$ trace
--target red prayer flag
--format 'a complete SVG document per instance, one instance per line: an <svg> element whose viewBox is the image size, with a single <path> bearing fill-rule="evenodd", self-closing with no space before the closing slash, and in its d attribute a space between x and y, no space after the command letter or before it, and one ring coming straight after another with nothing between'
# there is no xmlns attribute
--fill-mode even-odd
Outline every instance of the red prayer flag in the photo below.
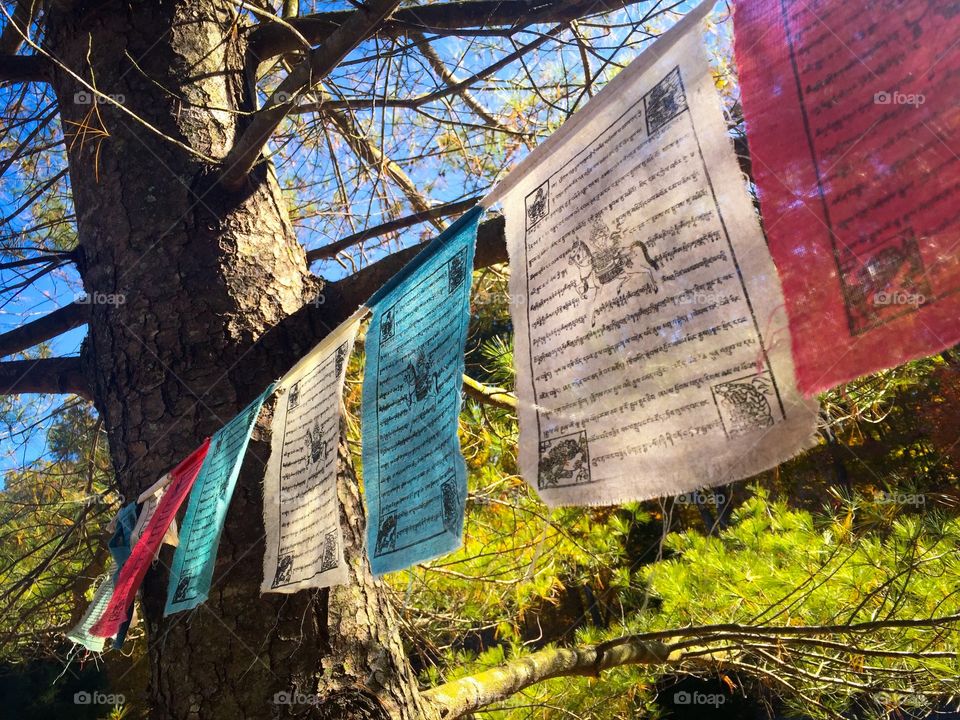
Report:
<svg viewBox="0 0 960 720"><path fill-rule="evenodd" d="M209 447L210 441L208 437L197 449L170 472L171 479L152 517L133 548L130 557L123 566L117 579L113 595L104 613L91 629L89 634L100 637L113 637L127 618L127 613L148 569L152 562L174 517L193 486Z"/></svg>
<svg viewBox="0 0 960 720"><path fill-rule="evenodd" d="M807 395L859 376L937 352L960 341L960 264L956 255L960 238L960 53L955 45L960 33L960 7L955 0L738 0L734 17L735 43L751 157L771 252L781 276L791 326L798 385Z"/></svg>

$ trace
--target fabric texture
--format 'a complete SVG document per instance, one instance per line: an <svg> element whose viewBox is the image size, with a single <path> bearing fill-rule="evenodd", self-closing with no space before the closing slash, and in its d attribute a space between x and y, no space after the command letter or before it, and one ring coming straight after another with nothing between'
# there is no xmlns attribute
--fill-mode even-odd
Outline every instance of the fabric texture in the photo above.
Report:
<svg viewBox="0 0 960 720"><path fill-rule="evenodd" d="M511 267L510 290L520 431L519 456L521 473L548 505L602 505L682 493L745 478L777 465L815 442L817 402L803 400L796 389L780 286L732 146L703 45L702 22L712 1L690 12L620 74L507 177L483 203L502 200Z"/></svg>
<svg viewBox="0 0 960 720"><path fill-rule="evenodd" d="M355 337L366 311L362 309L336 328L277 383L277 401L271 425L271 451L264 477L264 526L266 532L262 592L292 593L302 589L326 587L347 582L348 570L344 557L337 486L337 475L343 382Z"/></svg>
<svg viewBox="0 0 960 720"><path fill-rule="evenodd" d="M890 3L877 0L738 0L734 13L735 45L751 159L772 255L781 275L790 321L799 387L810 394L863 375L939 351L960 342L960 256L957 251L960 238L960 112L960 56L955 45L960 33L960 13L954 0Z"/></svg>
<svg viewBox="0 0 960 720"><path fill-rule="evenodd" d="M401 569L456 549L461 543L466 487L466 471L457 433L464 363L464 348L469 321L469 301L477 226L483 211L479 206L467 212L426 248L370 300L372 317L365 341L366 363L362 395L362 451L367 517L367 551L375 575Z"/></svg>
<svg viewBox="0 0 960 720"><path fill-rule="evenodd" d="M190 494L182 525L179 543L174 554L164 612L165 616L195 607L207 599L213 575L217 550L225 519L249 440L263 403L273 391L273 383L227 424L211 437L209 449Z"/></svg>

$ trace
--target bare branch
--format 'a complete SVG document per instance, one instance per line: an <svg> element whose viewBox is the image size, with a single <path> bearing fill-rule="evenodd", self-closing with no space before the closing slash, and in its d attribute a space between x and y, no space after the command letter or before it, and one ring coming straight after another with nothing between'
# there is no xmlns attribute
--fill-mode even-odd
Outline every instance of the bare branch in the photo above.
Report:
<svg viewBox="0 0 960 720"><path fill-rule="evenodd" d="M0 363L0 395L31 393L74 394L92 400L92 394L87 380L81 368L80 357L63 357L32 360L9 361Z"/></svg>
<svg viewBox="0 0 960 720"><path fill-rule="evenodd" d="M399 0L370 0L363 8L349 13L340 26L328 36L322 46L314 50L283 80L262 109L253 114L249 124L237 140L224 162L225 170L220 182L224 187L235 190L241 187L246 177L257 161L265 144L278 126L295 105L300 95L312 88L330 72L354 48L373 33L399 4Z"/></svg>
<svg viewBox="0 0 960 720"><path fill-rule="evenodd" d="M35 82L45 82L49 80L49 73L50 67L48 61L41 55L0 55L0 83Z"/></svg>
<svg viewBox="0 0 960 720"><path fill-rule="evenodd" d="M612 12L639 3L644 0L543 0L539 2L528 0L475 0L468 2L452 2L403 8L398 11L378 30L386 35L399 36L411 31L443 35L460 34L472 30L483 30L495 34L511 33L536 24L569 22L586 16ZM298 34L278 23L261 24L252 33L250 39L251 49L261 61L298 49L301 43L297 35L301 35L313 44L318 44L333 33L351 14L346 11L335 11L304 16L287 20Z"/></svg>
<svg viewBox="0 0 960 720"><path fill-rule="evenodd" d="M90 306L85 304L72 303L42 317L0 335L0 358L26 349L87 323Z"/></svg>
<svg viewBox="0 0 960 720"><path fill-rule="evenodd" d="M8 21L0 35L0 54L13 55L22 47L24 39L24 33L29 30L40 4L40 0L17 0L12 16L8 16Z"/></svg>
<svg viewBox="0 0 960 720"><path fill-rule="evenodd" d="M425 242L392 254L335 283L329 285L323 290L327 302L318 309L328 323L334 326L349 316L358 306L362 304L429 243ZM508 260L507 256L503 217L497 217L481 224L478 231L474 265L475 270Z"/></svg>
<svg viewBox="0 0 960 720"><path fill-rule="evenodd" d="M459 214L476 205L478 198L470 198L443 204L357 232L322 247L307 251L306 255L309 263L333 257L344 250L365 240L377 237L409 227L428 220Z"/></svg>
<svg viewBox="0 0 960 720"><path fill-rule="evenodd" d="M517 399L515 395L500 388L485 385L464 374L463 377L463 386L465 393L469 396L482 403L503 409L510 410L517 410Z"/></svg>
<svg viewBox="0 0 960 720"><path fill-rule="evenodd" d="M633 664L663 664L672 659L668 648L657 642L645 641L638 637L630 637L609 643L579 648L548 648L483 672L446 683L426 691L422 695L443 720L452 720L505 699L526 688L549 679L567 676L598 676L602 670Z"/></svg>

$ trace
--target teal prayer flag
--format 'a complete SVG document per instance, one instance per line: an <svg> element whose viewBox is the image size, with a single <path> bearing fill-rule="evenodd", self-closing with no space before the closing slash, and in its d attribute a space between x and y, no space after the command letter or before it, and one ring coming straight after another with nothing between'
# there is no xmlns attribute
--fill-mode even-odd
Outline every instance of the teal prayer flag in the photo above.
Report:
<svg viewBox="0 0 960 720"><path fill-rule="evenodd" d="M484 209L476 206L440 235L367 302L373 312L365 343L366 361L362 395L362 456L368 520L367 543L372 570L376 575L395 570L453 551L461 545L466 491L466 470L457 434L464 363L464 349L469 323L469 301L477 225Z"/></svg>
<svg viewBox="0 0 960 720"><path fill-rule="evenodd" d="M209 449L190 494L180 534L180 542L175 552L168 588L165 615L194 608L207 599L212 579L217 550L226 515L249 439L263 403L273 390L272 385L211 438Z"/></svg>

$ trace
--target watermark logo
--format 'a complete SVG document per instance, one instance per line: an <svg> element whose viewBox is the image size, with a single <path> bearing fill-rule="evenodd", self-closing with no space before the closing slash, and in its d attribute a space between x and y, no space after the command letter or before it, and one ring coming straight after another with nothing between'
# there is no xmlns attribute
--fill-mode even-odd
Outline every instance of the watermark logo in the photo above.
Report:
<svg viewBox="0 0 960 720"><path fill-rule="evenodd" d="M94 292L92 293L79 293L74 296L73 302L77 304L102 305L113 305L117 306L125 304L126 300L126 295L121 293L110 293Z"/></svg>
<svg viewBox="0 0 960 720"><path fill-rule="evenodd" d="M915 293L910 293L903 291L894 291L892 292L882 291L874 294L872 299L874 305L881 306L893 306L897 305L910 306L915 308L926 303L927 298L923 294Z"/></svg>
<svg viewBox="0 0 960 720"><path fill-rule="evenodd" d="M910 105L917 107L925 103L925 95L918 93L904 93L897 91L879 91L874 94L874 104L881 105Z"/></svg>
<svg viewBox="0 0 960 720"><path fill-rule="evenodd" d="M114 495L110 493L103 494L92 494L84 497L77 501L77 503L86 506L93 506L98 505L111 506L117 503L121 505L125 504L125 497L121 494Z"/></svg>
<svg viewBox="0 0 960 720"><path fill-rule="evenodd" d="M707 505L711 504L720 506L726 504L726 497L721 493L710 493L702 491L695 491L678 495L675 500L675 504Z"/></svg>
<svg viewBox="0 0 960 720"><path fill-rule="evenodd" d="M80 90L74 94L73 101L75 105L112 104L125 104L125 96L122 94L95 94L87 90Z"/></svg>
<svg viewBox="0 0 960 720"><path fill-rule="evenodd" d="M97 691L92 692L84 691L80 691L74 694L73 702L77 705L107 705L116 706L125 704L125 696L120 693L105 693Z"/></svg>
<svg viewBox="0 0 960 720"><path fill-rule="evenodd" d="M925 495L921 493L883 492L874 497L873 501L877 504L904 505L921 506L925 504Z"/></svg>
<svg viewBox="0 0 960 720"><path fill-rule="evenodd" d="M272 701L274 705L320 705L320 696L315 694L307 694L289 690L275 693Z"/></svg>
<svg viewBox="0 0 960 720"><path fill-rule="evenodd" d="M675 705L708 705L717 708L725 703L726 699L724 695L717 693L707 693L697 692L679 691L674 693L673 700Z"/></svg>

